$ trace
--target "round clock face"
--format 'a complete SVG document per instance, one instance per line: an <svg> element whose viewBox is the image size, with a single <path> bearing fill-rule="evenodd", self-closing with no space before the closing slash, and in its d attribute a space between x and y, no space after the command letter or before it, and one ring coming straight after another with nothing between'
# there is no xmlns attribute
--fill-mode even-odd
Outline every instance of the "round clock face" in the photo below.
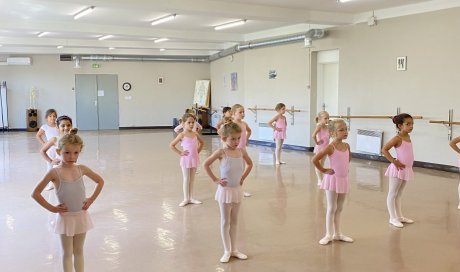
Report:
<svg viewBox="0 0 460 272"><path fill-rule="evenodd" d="M129 91L131 88L131 84L127 82L123 83L122 87L124 91Z"/></svg>

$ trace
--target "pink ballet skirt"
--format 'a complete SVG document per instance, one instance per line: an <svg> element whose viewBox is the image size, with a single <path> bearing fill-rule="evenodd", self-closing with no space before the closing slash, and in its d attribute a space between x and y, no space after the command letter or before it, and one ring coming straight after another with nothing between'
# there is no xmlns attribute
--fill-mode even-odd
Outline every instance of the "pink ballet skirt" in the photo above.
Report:
<svg viewBox="0 0 460 272"><path fill-rule="evenodd" d="M348 149L344 151L339 151L341 150L334 149L334 151L329 157L331 168L335 172L333 175L325 174L322 182L320 188L326 190L330 191L334 191L337 193L348 193L350 187L348 178L349 160L349 153Z"/></svg>
<svg viewBox="0 0 460 272"><path fill-rule="evenodd" d="M397 158L401 163L405 165L405 169L399 169L392 163L390 164L385 173L385 176L394 177L406 181L412 180L414 175L412 167L413 166L414 158L412 146L412 142L407 142L403 140L401 144L398 148L395 148L397 156Z"/></svg>
<svg viewBox="0 0 460 272"><path fill-rule="evenodd" d="M286 129L287 125L286 123L286 119L283 115L276 120L275 127L281 129L281 131L279 131L275 129L274 132L274 139L286 139Z"/></svg>
<svg viewBox="0 0 460 272"><path fill-rule="evenodd" d="M327 128L321 128L319 132L318 132L316 136L317 140L318 141L322 140L323 142L323 143L319 145L315 145L313 153L317 154L324 149L329 145L330 136L329 131Z"/></svg>
<svg viewBox="0 0 460 272"><path fill-rule="evenodd" d="M55 228L54 230L56 234L64 234L67 236L73 236L77 234L85 233L89 230L93 228L93 224L88 212L85 210L75 212L66 212L61 214L57 214Z"/></svg>
<svg viewBox="0 0 460 272"><path fill-rule="evenodd" d="M220 203L238 203L242 201L243 197L243 191L241 186L234 187L230 187L226 186L224 187L220 185L218 185L215 196L215 200L219 202Z"/></svg>
<svg viewBox="0 0 460 272"><path fill-rule="evenodd" d="M186 150L190 153L186 156L181 156L180 159L180 165L181 167L190 168L196 168L199 164L198 143L197 137L193 137L183 137L181 144L183 150Z"/></svg>

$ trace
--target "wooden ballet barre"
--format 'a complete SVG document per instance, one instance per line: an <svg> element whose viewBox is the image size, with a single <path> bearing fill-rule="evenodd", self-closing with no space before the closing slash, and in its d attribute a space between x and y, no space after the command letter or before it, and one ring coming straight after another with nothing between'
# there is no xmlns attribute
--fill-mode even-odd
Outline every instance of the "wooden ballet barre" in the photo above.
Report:
<svg viewBox="0 0 460 272"><path fill-rule="evenodd" d="M337 118L350 119L354 118L359 119L391 119L395 116L368 116L364 115L362 116L344 115L345 116L339 115L335 115L337 116L329 116L332 118ZM413 119L423 119L423 116L412 116Z"/></svg>
<svg viewBox="0 0 460 272"><path fill-rule="evenodd" d="M455 122L451 121L453 122L446 121L430 120L429 123L443 124L448 125L460 125L460 122Z"/></svg>

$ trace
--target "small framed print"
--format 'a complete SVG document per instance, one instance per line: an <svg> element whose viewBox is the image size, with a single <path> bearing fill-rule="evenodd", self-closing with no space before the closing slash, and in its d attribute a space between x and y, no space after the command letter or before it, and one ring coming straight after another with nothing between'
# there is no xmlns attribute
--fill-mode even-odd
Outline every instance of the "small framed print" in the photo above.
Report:
<svg viewBox="0 0 460 272"><path fill-rule="evenodd" d="M403 56L401 57L397 57L397 71L406 71L407 69L407 56Z"/></svg>
<svg viewBox="0 0 460 272"><path fill-rule="evenodd" d="M158 77L158 84L163 84L164 82L164 77Z"/></svg>

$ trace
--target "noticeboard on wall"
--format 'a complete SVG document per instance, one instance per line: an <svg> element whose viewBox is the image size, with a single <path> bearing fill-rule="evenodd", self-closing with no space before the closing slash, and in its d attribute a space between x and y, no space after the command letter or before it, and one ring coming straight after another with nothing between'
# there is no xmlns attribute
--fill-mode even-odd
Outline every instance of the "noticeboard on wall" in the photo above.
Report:
<svg viewBox="0 0 460 272"><path fill-rule="evenodd" d="M193 104L197 105L199 107L204 107L209 108L210 100L210 80L197 80L195 86L195 91L194 95Z"/></svg>

